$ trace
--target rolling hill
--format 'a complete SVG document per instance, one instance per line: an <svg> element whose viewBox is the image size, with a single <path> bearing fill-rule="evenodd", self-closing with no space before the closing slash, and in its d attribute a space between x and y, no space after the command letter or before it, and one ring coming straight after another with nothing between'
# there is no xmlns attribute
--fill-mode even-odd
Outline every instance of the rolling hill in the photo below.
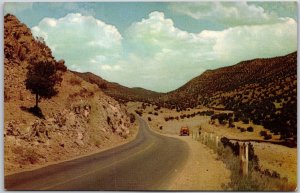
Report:
<svg viewBox="0 0 300 193"><path fill-rule="evenodd" d="M245 120L249 120L256 124L262 125L276 134L280 133L283 138L295 137L297 130L296 124L297 100L297 51L288 55L271 58L255 59L241 62L232 66L225 67L213 70L208 70L179 88L168 93L158 93L140 88L131 88L125 87L116 83L111 83L91 73L81 73L73 72L87 81L98 85L101 90L110 96L122 102L134 101L138 101L155 104L159 106L177 110L178 111L190 108L194 108L200 105L215 109L234 110L236 119Z"/></svg>
<svg viewBox="0 0 300 193"><path fill-rule="evenodd" d="M235 65L212 70L207 70L202 74L194 78L176 90L166 93L159 93L141 88L129 88L116 83L110 82L92 73L88 72L83 73L72 71L75 74L87 81L96 85L104 92L115 99L125 101L138 101L152 103L164 103L164 106L171 108L191 108L199 105L203 105L216 108L225 108L224 97L225 95L234 94L234 91L240 90L239 96L249 92L241 93L244 90L248 90L255 87L258 89L257 94L251 99L256 100L258 95L262 99L266 99L270 97L275 97L270 92L274 92L272 87L268 89L267 93L263 94L262 97L259 93L264 89L257 87L262 87L277 83L277 88L274 89L282 94L275 94L281 97L294 97L295 89L296 84L297 62L297 52L294 52L285 56L263 59L255 59L247 61L243 61ZM288 87L293 87L292 91L293 93L281 93L280 91L286 83ZM185 99L189 97L189 101ZM286 78L288 80L282 80Z"/></svg>
<svg viewBox="0 0 300 193"><path fill-rule="evenodd" d="M134 88L130 88L120 85L120 84L107 81L100 77L90 72L82 73L71 71L75 74L85 80L93 84L96 84L103 92L117 100L121 102L138 101L152 103L154 103L156 98L163 94L141 88L138 87Z"/></svg>
<svg viewBox="0 0 300 193"><path fill-rule="evenodd" d="M235 116L241 119L250 119L253 123L262 125L276 134L280 133L283 138L293 137L296 138L297 128L297 51L285 56L263 59L255 59L241 62L235 65L214 70L209 70L196 77L181 87L171 92L166 94L160 98L159 103L170 108L182 109L195 107L201 105L212 108L232 110L235 112Z"/></svg>

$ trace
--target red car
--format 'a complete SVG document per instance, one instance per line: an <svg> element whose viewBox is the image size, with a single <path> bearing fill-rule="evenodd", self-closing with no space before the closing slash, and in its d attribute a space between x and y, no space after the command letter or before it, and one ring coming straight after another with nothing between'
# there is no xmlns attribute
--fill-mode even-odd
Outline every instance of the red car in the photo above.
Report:
<svg viewBox="0 0 300 193"><path fill-rule="evenodd" d="M181 127L180 132L180 136L189 136L189 132L190 134L189 129L188 127L187 127Z"/></svg>

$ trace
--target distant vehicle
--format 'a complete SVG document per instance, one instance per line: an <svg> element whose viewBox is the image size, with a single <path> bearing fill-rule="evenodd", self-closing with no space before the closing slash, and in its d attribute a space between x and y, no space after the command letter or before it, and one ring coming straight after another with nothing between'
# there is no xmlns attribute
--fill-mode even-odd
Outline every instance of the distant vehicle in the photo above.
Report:
<svg viewBox="0 0 300 193"><path fill-rule="evenodd" d="M187 127L181 127L180 132L180 136L189 136L189 132L190 134L189 129L188 127Z"/></svg>

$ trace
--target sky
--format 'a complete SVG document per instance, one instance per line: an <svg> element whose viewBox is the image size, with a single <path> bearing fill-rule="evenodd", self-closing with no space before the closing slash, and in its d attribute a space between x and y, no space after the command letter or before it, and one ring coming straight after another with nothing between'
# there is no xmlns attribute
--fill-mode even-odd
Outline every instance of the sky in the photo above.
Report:
<svg viewBox="0 0 300 193"><path fill-rule="evenodd" d="M141 87L160 92L167 92L177 88L209 69L215 69L225 66L233 65L241 61L257 58L267 58L289 54L297 50L297 2L217 2L213 2L99 2L85 3L81 2L64 3L60 2L50 3L42 2L24 3L15 3L11 2L5 3L4 12L16 15L18 19L29 27L35 37L43 37L46 43L51 49L54 56L57 60L64 59L69 69L81 72L91 72L109 81L116 82L129 87Z"/></svg>

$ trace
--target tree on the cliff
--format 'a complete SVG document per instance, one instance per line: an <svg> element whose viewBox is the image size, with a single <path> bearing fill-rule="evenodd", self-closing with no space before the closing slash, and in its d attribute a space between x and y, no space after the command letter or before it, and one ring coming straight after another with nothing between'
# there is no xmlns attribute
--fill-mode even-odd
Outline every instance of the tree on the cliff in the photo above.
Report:
<svg viewBox="0 0 300 193"><path fill-rule="evenodd" d="M39 109L38 105L40 98L49 99L54 96L58 93L57 86L59 86L62 80L62 72L66 70L66 68L64 65L64 61L62 61L56 62L53 58L49 57L45 57L36 55L35 57L31 58L30 64L28 65L27 70L28 68L27 76L25 81L26 89L30 90L32 94L34 94L36 98L35 109Z"/></svg>

